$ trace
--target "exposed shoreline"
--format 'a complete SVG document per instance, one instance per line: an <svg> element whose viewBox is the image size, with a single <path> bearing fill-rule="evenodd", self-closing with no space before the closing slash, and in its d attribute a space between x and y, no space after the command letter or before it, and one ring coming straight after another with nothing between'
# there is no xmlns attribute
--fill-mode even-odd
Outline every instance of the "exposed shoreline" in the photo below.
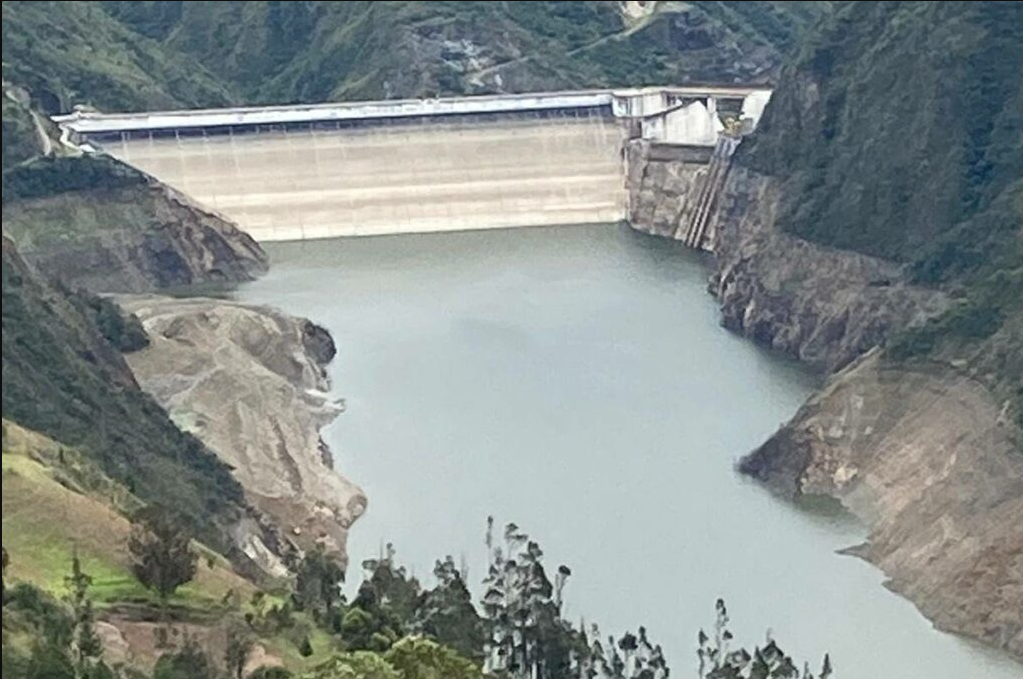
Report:
<svg viewBox="0 0 1023 679"><path fill-rule="evenodd" d="M126 357L141 387L165 407L173 420L183 429L195 435L232 468L250 503L271 520L279 544L263 545L256 535L239 536L244 552L270 574L282 575L297 550L307 550L318 544L346 561L346 540L349 527L365 510L367 499L361 489L333 468L331 452L320 436L320 430L339 415L342 409L330 398L325 366L335 356L334 342L327 331L311 322L268 307L251 306L220 299L131 296L118 298L125 310L138 316L151 339L150 346Z"/></svg>
<svg viewBox="0 0 1023 679"><path fill-rule="evenodd" d="M784 495L821 494L837 498L870 528L870 538L854 552L879 568L889 579L887 586L912 602L938 629L969 637L1023 660L1023 526L1010 518L1023 515L1023 459L1018 449L1023 433L1004 416L1005 406L988 387L986 376L999 369L983 360L984 355L998 356L1020 341L1021 329L1012 323L991 339L972 364L919 364L891 359L875 348L904 328L939 314L948 304L943 292L911 286L900 268L882 260L812 244L781 232L774 224L780 194L774 181L739 166L729 177L716 215L715 272L709 288L719 303L725 328L821 369L831 377L777 433L743 460L739 469Z"/></svg>

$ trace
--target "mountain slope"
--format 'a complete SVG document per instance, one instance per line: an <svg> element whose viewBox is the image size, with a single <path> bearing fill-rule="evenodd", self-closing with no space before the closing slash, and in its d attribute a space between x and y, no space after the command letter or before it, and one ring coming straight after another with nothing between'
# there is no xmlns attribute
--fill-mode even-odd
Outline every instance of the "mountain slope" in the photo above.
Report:
<svg viewBox="0 0 1023 679"><path fill-rule="evenodd" d="M62 591L74 549L78 552L84 568L93 578L93 596L102 602L148 598L144 589L131 573L127 548L130 524L125 515L142 504L123 487L102 474L85 456L46 437L21 427L5 419L3 423L3 524L4 546L12 556L8 575L55 592ZM216 603L232 588L248 593L253 590L252 585L233 573L222 559L211 558L201 564L195 581L182 590L176 602L206 606Z"/></svg>
<svg viewBox="0 0 1023 679"><path fill-rule="evenodd" d="M169 419L164 411L139 389L115 344L126 337L105 337L91 312L88 299L47 285L24 261L6 235L3 242L3 416L83 451L107 474L125 485L144 501L174 507L201 537L216 548L227 551L232 543L227 533L245 512L240 488L223 465L193 437L183 434Z"/></svg>
<svg viewBox="0 0 1023 679"><path fill-rule="evenodd" d="M898 261L916 262L920 277L940 281L991 260L1010 240L1011 233L992 216L970 224L987 210L1000 210L998 196L1023 189L1023 79L1023 46L1017 33L1023 22L1023 6L1014 2L880 3L851 3L834 14L826 28L809 41L778 87L750 153L750 167L783 178L785 199L779 221L787 232L816 242Z"/></svg>
<svg viewBox="0 0 1023 679"><path fill-rule="evenodd" d="M48 113L70 110L74 104L91 104L110 109L149 107L164 108L185 105L218 105L230 100L227 90L213 79L199 63L162 50L156 43L137 34L110 17L96 3L34 2L13 2L4 0L2 31L3 79L28 89L36 106Z"/></svg>
<svg viewBox="0 0 1023 679"><path fill-rule="evenodd" d="M3 219L5 231L16 240L21 254L40 271L72 288L84 287L95 292L142 292L163 288L196 284L247 281L267 271L267 256L256 242L232 223L201 208L185 196L138 170L105 156L44 157L11 169L3 175Z"/></svg>
<svg viewBox="0 0 1023 679"><path fill-rule="evenodd" d="M743 460L741 469L786 494L828 494L840 499L872 528L869 543L856 551L884 569L893 588L905 594L941 628L972 636L1023 658L1023 539L1018 520L1023 494L1023 139L1019 109L1023 47L1015 35L1023 22L1023 5L1014 2L846 3L810 38L796 61L785 70L756 134L739 148L716 215L716 273L712 287L722 306L725 324L736 331L837 372L777 434Z"/></svg>
<svg viewBox="0 0 1023 679"><path fill-rule="evenodd" d="M3 21L4 79L29 89L38 106L47 111L68 110L73 104L90 104L106 109L146 109L338 99L426 96L459 93L718 80L764 81L776 75L783 54L795 44L796 37L827 8L827 3L734 3L504 2L95 2L65 3L5 1Z"/></svg>

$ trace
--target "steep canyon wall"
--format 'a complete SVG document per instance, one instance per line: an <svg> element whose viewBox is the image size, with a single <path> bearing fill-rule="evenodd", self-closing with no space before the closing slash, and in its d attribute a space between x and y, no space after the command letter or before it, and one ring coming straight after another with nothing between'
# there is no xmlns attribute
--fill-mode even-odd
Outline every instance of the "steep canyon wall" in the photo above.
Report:
<svg viewBox="0 0 1023 679"><path fill-rule="evenodd" d="M867 523L871 537L854 552L880 566L890 578L889 586L910 598L939 628L974 637L1023 658L1023 539L1018 518L1023 510L1023 433L1009 415L1011 405L996 387L998 376L1022 369L1018 349L1023 340L1019 319L1009 319L1000 331L965 355L897 360L881 347L907 329L939 316L955 303L943 289L914 284L904 264L807 241L782 231L777 222L782 189L778 179L756 172L742 158L729 175L713 217L715 268L709 287L719 300L725 327L833 373L827 384L779 432L742 462L741 469L786 495L819 494L835 496Z"/></svg>

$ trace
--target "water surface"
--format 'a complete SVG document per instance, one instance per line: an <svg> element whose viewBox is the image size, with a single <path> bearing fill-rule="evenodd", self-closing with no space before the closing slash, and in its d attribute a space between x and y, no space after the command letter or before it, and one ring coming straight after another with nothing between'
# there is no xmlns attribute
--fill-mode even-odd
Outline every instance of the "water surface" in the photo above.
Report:
<svg viewBox="0 0 1023 679"><path fill-rule="evenodd" d="M565 562L574 572L567 589L568 618L599 622L605 634L645 625L667 652L674 676L693 676L696 632L712 623L715 598L727 599L739 641L758 644L769 630L795 657L817 659L830 650L841 679L944 679L1020 677L1020 666L933 629L909 602L883 589L881 573L867 564L834 551L864 540L865 530L843 512L784 503L736 474L732 464L789 418L814 387L814 379L794 365L720 329L714 301L706 292L707 269L696 255L670 242L637 234L622 226L597 225L272 244L272 272L236 293L244 301L272 304L327 326L340 348L331 370L336 392L347 400L348 411L324 432L340 470L367 490L370 509L353 527L350 544L353 563L377 554L385 542L393 542L401 559L428 582L434 560L447 554L466 559L473 583L483 575L485 518L515 522L543 546L549 568Z"/></svg>

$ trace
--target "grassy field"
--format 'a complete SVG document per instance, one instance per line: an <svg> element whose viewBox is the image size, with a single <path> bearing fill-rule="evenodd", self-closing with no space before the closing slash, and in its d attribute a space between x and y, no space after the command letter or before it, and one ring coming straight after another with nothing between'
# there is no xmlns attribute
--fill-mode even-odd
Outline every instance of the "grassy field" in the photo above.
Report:
<svg viewBox="0 0 1023 679"><path fill-rule="evenodd" d="M93 579L91 594L100 606L127 601L155 603L155 599L131 573L127 544L131 528L129 521L117 508L138 505L124 489L93 469L75 451L64 448L49 439L4 420L2 467L3 521L3 543L11 557L7 574L11 579L27 581L58 595L65 591L64 578L69 573L72 553L77 549L85 570ZM199 545L201 555L197 579L178 591L170 601L175 607L205 611L217 606L233 592L240 601L248 601L255 589L253 585L234 573L222 558Z"/></svg>

